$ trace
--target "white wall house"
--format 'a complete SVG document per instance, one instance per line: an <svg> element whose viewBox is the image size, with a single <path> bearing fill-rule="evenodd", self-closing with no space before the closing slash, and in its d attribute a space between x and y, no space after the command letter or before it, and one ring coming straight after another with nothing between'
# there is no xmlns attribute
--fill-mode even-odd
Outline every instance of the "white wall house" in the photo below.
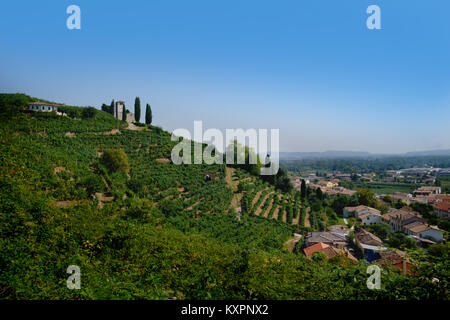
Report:
<svg viewBox="0 0 450 320"><path fill-rule="evenodd" d="M381 224L381 214L373 212L368 212L370 213L366 213L359 216L359 219L361 219L363 225Z"/></svg>
<svg viewBox="0 0 450 320"><path fill-rule="evenodd" d="M28 104L28 110L38 111L45 112L54 112L59 115L65 115L67 114L58 111L58 105L48 103L38 102L33 102Z"/></svg>
<svg viewBox="0 0 450 320"><path fill-rule="evenodd" d="M360 206L352 207L345 207L343 210L343 217L346 218L353 217L357 218L361 216L362 215L369 213L373 213L380 214L380 211L374 208L362 205L358 205Z"/></svg>
<svg viewBox="0 0 450 320"><path fill-rule="evenodd" d="M421 238L425 238L430 237L434 239L440 243L443 239L443 233L440 229L435 226L431 226L423 223L421 222L414 222L409 224L404 227L404 230L406 234L416 236Z"/></svg>

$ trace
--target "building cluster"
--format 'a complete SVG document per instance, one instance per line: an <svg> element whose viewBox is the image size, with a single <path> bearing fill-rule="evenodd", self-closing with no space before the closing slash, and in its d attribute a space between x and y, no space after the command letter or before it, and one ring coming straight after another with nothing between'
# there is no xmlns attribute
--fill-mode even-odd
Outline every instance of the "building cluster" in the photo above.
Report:
<svg viewBox="0 0 450 320"><path fill-rule="evenodd" d="M362 257L369 262L373 262L383 265L394 265L405 273L410 273L411 265L410 261L406 253L402 251L388 249L380 238L364 229L365 225L383 224L388 226L392 233L399 232L403 233L419 245L425 247L443 241L444 231L435 226L427 224L419 213L406 208L398 209L390 209L387 213L383 214L378 210L367 206L362 205L353 207L344 207L343 212L344 218L356 218L360 226L359 230L354 232L354 238L352 241L347 235L352 231L346 227L339 225L328 227L326 232L309 232L305 240L305 247L303 251L307 257L311 257L316 252L322 252L326 258L331 258L337 255L341 255L346 257L351 260L356 260L353 247L356 247Z"/></svg>
<svg viewBox="0 0 450 320"><path fill-rule="evenodd" d="M382 266L391 265L397 267L405 273L410 273L411 265L409 258L405 252L397 250L391 250L383 246L383 241L371 233L363 229L358 230L354 234L354 241L348 236L351 230L342 226L329 226L328 231L318 232L309 232L305 239L305 245L303 252L307 257L312 258L315 253L322 253L328 259L338 256L354 261L358 261L354 254L355 250L355 245L366 261L376 263Z"/></svg>
<svg viewBox="0 0 450 320"><path fill-rule="evenodd" d="M399 201L407 205L410 205L414 203L420 203L432 205L436 214L441 217L450 217L450 194L441 194L441 188L436 186L424 186L415 190L410 194L397 192L393 194L387 195L392 198L395 203L399 202Z"/></svg>
<svg viewBox="0 0 450 320"><path fill-rule="evenodd" d="M442 242L444 231L435 226L428 225L419 213L405 208L397 209L392 208L386 213L382 215L379 210L366 206L361 205L354 207L345 207L343 210L343 214L344 218L348 218L352 217L357 219L362 225L385 224L389 226L391 232L401 232L412 237L419 242L423 242L424 239L426 243Z"/></svg>
<svg viewBox="0 0 450 320"><path fill-rule="evenodd" d="M391 177L401 178L412 177L420 177L424 179L432 179L436 176L442 175L445 176L450 176L450 168L442 168L426 167L424 168L410 168L398 170L388 170L387 175Z"/></svg>
<svg viewBox="0 0 450 320"><path fill-rule="evenodd" d="M301 189L301 181L304 180L307 185L312 188L320 188L323 193L327 193L329 195L341 195L350 196L354 195L357 191L347 189L339 185L341 180L337 178L332 178L334 179L328 180L318 179L316 175L313 174L306 177L305 178L298 176L291 177L291 181L293 185L294 189L299 190Z"/></svg>

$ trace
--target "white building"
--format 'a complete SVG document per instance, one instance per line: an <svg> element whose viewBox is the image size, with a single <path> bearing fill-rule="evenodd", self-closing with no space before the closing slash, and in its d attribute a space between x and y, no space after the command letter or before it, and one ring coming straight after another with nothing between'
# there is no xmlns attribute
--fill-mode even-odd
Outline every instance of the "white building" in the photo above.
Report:
<svg viewBox="0 0 450 320"><path fill-rule="evenodd" d="M360 206L352 207L345 207L343 210L343 216L344 218L353 217L357 218L364 214L371 213L380 214L380 211L374 208L362 205L358 205Z"/></svg>
<svg viewBox="0 0 450 320"><path fill-rule="evenodd" d="M357 218L361 219L363 225L381 224L381 214L376 212L369 212L361 215Z"/></svg>
<svg viewBox="0 0 450 320"><path fill-rule="evenodd" d="M425 224L421 222L414 222L405 226L404 229L406 234L419 237L420 238L425 238L430 237L434 239L440 243L443 239L443 232L436 226L432 226Z"/></svg>
<svg viewBox="0 0 450 320"><path fill-rule="evenodd" d="M28 104L28 110L38 111L45 112L55 112L56 114L65 116L67 114L58 111L58 107L59 105L49 103L39 102L33 102Z"/></svg>

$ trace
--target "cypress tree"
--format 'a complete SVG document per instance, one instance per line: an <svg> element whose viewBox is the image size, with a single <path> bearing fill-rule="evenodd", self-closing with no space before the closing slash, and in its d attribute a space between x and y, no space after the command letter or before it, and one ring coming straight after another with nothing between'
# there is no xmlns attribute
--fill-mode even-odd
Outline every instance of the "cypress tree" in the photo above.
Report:
<svg viewBox="0 0 450 320"><path fill-rule="evenodd" d="M137 97L135 99L134 112L135 110L135 121L139 123L140 122L141 110L140 99L141 98Z"/></svg>
<svg viewBox="0 0 450 320"><path fill-rule="evenodd" d="M301 197L303 200L306 196L306 184L304 179L302 179L301 186Z"/></svg>
<svg viewBox="0 0 450 320"><path fill-rule="evenodd" d="M148 105L147 103L146 108L145 122L147 125L151 125L152 121L152 112L151 108L149 104Z"/></svg>
<svg viewBox="0 0 450 320"><path fill-rule="evenodd" d="M125 107L125 104L123 108L122 120L125 121L126 121L127 117L127 112L125 111L127 111Z"/></svg>
<svg viewBox="0 0 450 320"><path fill-rule="evenodd" d="M115 104L114 99L113 99L110 106L109 112L114 116L114 110Z"/></svg>

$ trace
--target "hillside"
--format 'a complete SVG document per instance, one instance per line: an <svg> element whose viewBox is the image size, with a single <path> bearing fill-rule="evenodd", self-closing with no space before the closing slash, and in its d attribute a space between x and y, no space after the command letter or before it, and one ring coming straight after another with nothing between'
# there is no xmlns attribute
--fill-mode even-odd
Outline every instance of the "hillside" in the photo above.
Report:
<svg viewBox="0 0 450 320"><path fill-rule="evenodd" d="M306 224L300 199L293 193L282 192L273 185L241 169L222 165L173 165L170 160L171 151L176 142L171 141L169 133L156 126L149 126L143 131L128 130L126 122L117 120L106 112L78 107L64 107L68 117L53 114L22 110L27 103L37 99L22 95L1 94L0 99L0 157L2 161L0 184L1 239L0 248L0 298L43 299L285 299L446 298L446 285L437 286L418 278L402 276L391 270L385 271L382 291L367 290L365 264L342 261L314 261L284 249L284 243ZM67 266L80 265L82 276L82 290L69 291L65 286ZM113 170L104 159L112 150L122 150L127 160L124 170ZM413 294L409 289L412 285L416 289Z"/></svg>

